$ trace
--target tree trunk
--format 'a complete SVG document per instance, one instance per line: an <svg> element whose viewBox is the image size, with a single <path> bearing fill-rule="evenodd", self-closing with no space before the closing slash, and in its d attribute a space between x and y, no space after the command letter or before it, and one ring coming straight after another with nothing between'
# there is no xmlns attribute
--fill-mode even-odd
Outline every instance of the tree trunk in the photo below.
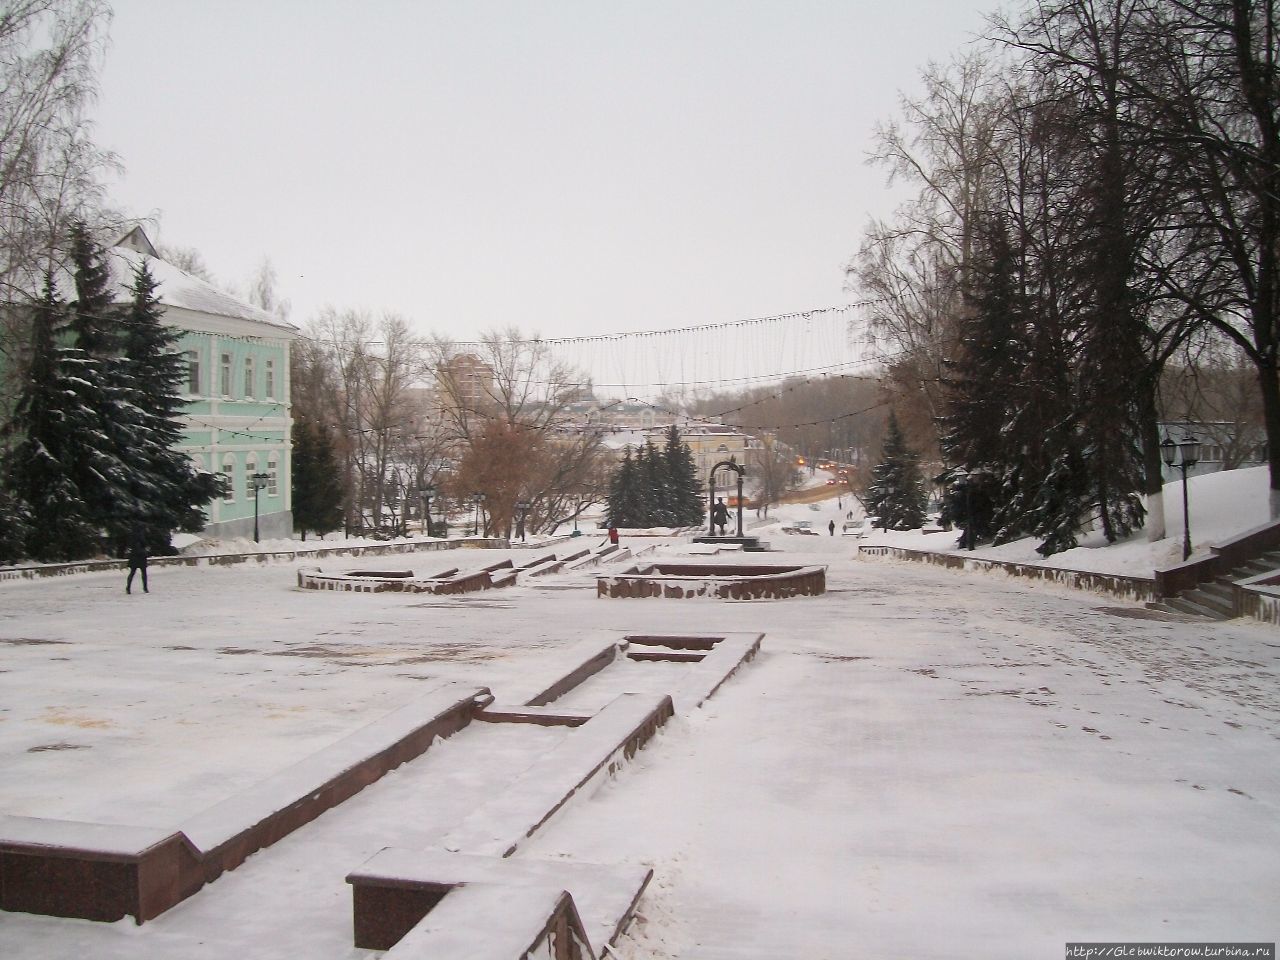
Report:
<svg viewBox="0 0 1280 960"><path fill-rule="evenodd" d="M1277 378L1277 372L1273 364L1259 365L1259 381L1263 410L1263 416L1267 442L1267 452L1269 468L1269 516L1271 520L1280 519L1280 382Z"/></svg>

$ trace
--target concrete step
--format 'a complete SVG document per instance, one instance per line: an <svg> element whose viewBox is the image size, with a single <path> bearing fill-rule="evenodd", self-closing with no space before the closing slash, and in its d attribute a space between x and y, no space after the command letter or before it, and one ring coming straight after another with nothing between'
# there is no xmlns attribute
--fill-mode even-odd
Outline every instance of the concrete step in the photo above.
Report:
<svg viewBox="0 0 1280 960"><path fill-rule="evenodd" d="M1205 589L1205 584L1198 588L1183 592L1179 599L1192 603L1200 607L1212 610L1219 614L1222 619L1231 619L1234 615L1234 606L1233 602Z"/></svg>
<svg viewBox="0 0 1280 960"><path fill-rule="evenodd" d="M1277 570L1277 565L1261 560L1253 560L1233 569L1227 576L1233 580L1242 580Z"/></svg>
<svg viewBox="0 0 1280 960"><path fill-rule="evenodd" d="M1158 608L1173 612L1188 614L1210 620L1220 621L1230 619L1229 617L1215 610L1182 597L1171 597L1159 602L1164 605Z"/></svg>
<svg viewBox="0 0 1280 960"><path fill-rule="evenodd" d="M1197 589L1206 594L1215 597L1230 606L1234 604L1234 590L1232 581L1219 578L1212 581L1201 583Z"/></svg>

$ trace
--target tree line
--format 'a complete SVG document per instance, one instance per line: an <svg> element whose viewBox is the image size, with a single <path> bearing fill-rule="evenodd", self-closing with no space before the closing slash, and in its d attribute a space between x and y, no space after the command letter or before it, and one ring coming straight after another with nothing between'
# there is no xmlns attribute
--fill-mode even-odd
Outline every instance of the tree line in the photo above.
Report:
<svg viewBox="0 0 1280 960"><path fill-rule="evenodd" d="M903 424L917 445L936 449L946 467L941 479L967 535L999 542L1034 535L1046 555L1075 546L1081 530L1094 525L1111 542L1146 524L1152 540L1164 536L1159 422L1168 418L1170 372L1193 368L1204 358L1234 368L1247 363L1266 436L1272 516L1280 516L1280 190L1280 97L1275 0L1039 0L1016 15L993 19L988 42L925 75L925 94L902 103L902 118L878 130L876 158L919 190L891 219L872 223L848 274L860 291L886 299L874 327L893 355L888 376Z"/></svg>
<svg viewBox="0 0 1280 960"><path fill-rule="evenodd" d="M430 490L437 516L432 529L442 533L445 512L475 509L487 534L509 536L522 503L526 528L535 534L572 520L605 498L612 465L598 426L588 426L573 407L589 388L586 377L555 359L546 345L513 329L486 332L477 343L462 344L414 335L404 318L392 314L377 318L358 310L328 310L307 326L290 353L296 453L303 442L308 453L294 469L295 523L303 531L345 528L351 532L398 532L426 505L425 490ZM320 517L308 509L310 491L337 476Z"/></svg>

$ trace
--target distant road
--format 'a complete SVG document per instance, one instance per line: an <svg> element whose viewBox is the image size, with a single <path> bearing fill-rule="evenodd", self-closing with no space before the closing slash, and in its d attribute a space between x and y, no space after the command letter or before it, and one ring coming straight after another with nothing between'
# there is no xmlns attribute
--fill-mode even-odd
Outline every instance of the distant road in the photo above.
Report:
<svg viewBox="0 0 1280 960"><path fill-rule="evenodd" d="M853 495L847 486L842 483L831 487L825 484L793 491L783 494L779 499L779 503L798 504L814 503L842 497L849 497Z"/></svg>

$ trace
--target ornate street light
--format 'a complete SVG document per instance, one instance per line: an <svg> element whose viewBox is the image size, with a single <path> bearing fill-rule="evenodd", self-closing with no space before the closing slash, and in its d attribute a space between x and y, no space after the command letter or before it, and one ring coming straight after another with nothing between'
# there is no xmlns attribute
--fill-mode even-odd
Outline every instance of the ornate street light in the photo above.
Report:
<svg viewBox="0 0 1280 960"><path fill-rule="evenodd" d="M1180 442L1176 444L1167 433L1160 445L1164 462L1170 468L1177 468L1181 472L1184 515L1183 561L1187 560L1191 554L1192 548L1189 528L1188 471L1198 463L1201 444L1194 436L1189 434Z"/></svg>
<svg viewBox="0 0 1280 960"><path fill-rule="evenodd" d="M525 501L518 501L514 505L516 513L517 523L517 534L521 542L525 542L526 537L525 532L525 522L527 514L530 508L530 504Z"/></svg>
<svg viewBox="0 0 1280 960"><path fill-rule="evenodd" d="M254 492L254 539L255 543L259 542L259 492L267 486L269 481L269 476L265 473L253 473L250 477L251 486Z"/></svg>
<svg viewBox="0 0 1280 960"><path fill-rule="evenodd" d="M480 504L484 502L486 498L483 493L474 493L471 498L474 506L474 512L472 536L478 536L478 517Z"/></svg>

